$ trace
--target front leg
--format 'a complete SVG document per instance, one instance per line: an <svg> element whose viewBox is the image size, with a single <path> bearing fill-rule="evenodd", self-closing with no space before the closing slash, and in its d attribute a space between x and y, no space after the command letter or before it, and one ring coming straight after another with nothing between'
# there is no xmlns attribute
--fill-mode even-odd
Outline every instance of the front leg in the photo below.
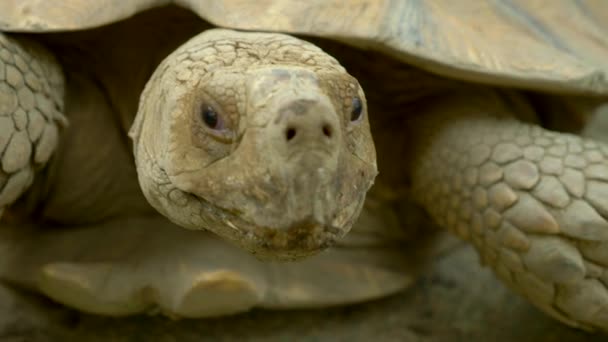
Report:
<svg viewBox="0 0 608 342"><path fill-rule="evenodd" d="M411 123L414 141L412 171L413 195L440 225L473 243L480 254L482 263L491 266L495 272L508 286L524 296L543 311L570 325L586 329L599 328L608 331L608 145L571 135L548 131L540 127L518 121L513 109L495 93L482 92L448 96L425 107Z"/></svg>
<svg viewBox="0 0 608 342"><path fill-rule="evenodd" d="M51 54L35 43L25 39L10 37L0 32L0 218L5 207L9 206L23 194L31 184L34 178L34 172L45 165L56 148L58 143L59 129L67 124L63 111L64 82L61 68Z"/></svg>

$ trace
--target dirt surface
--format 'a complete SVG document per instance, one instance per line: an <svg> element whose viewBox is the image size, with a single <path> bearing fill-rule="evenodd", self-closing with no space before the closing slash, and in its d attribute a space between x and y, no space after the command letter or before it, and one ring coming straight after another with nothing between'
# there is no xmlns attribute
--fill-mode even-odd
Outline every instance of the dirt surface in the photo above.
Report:
<svg viewBox="0 0 608 342"><path fill-rule="evenodd" d="M480 268L474 251L468 247L458 247L435 264L410 290L395 296L374 302L342 308L286 312L256 311L246 314L222 319L173 321L158 317L141 317L125 319L112 319L80 314L36 297L0 286L0 342L17 341L186 341L426 341L534 341L591 342L608 340L606 335L585 333L567 327L547 317L508 290L494 278L489 270Z"/></svg>

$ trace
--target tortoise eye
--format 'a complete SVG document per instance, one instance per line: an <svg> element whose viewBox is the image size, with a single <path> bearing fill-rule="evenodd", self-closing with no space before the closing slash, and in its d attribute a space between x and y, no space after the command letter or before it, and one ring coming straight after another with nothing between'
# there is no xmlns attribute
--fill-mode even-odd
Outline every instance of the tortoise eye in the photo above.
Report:
<svg viewBox="0 0 608 342"><path fill-rule="evenodd" d="M211 129L215 130L219 130L223 129L223 123L220 116L214 108L210 105L204 104L201 108L201 117L206 126Z"/></svg>
<svg viewBox="0 0 608 342"><path fill-rule="evenodd" d="M363 111L363 104L361 100L358 96L357 96L353 98L352 103L351 117L350 118L351 122L353 122L357 121L361 118Z"/></svg>

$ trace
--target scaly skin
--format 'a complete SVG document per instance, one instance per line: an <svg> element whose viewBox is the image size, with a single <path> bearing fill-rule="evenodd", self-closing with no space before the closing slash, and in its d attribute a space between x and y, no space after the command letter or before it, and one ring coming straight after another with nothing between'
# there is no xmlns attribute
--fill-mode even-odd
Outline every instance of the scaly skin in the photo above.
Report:
<svg viewBox="0 0 608 342"><path fill-rule="evenodd" d="M12 38L0 33L0 156L1 160L0 179L0 217L5 207L14 202L32 183L35 170L43 166L49 159L57 145L59 129L67 123L63 115L63 75L60 67L52 56L38 45L28 40Z"/></svg>
<svg viewBox="0 0 608 342"><path fill-rule="evenodd" d="M479 252L483 263L492 267L497 275L510 287L527 298L542 310L568 324L579 327L608 329L608 256L606 252L608 234L608 146L572 135L553 132L516 120L513 113L499 97L489 92L447 95L421 109L423 120L416 121L417 126L412 175L413 195L428 211L438 223L464 239L472 242Z"/></svg>
<svg viewBox="0 0 608 342"><path fill-rule="evenodd" d="M363 206L365 195L376 175L375 152L368 125L364 95L357 82L333 58L310 43L282 34L247 33L216 29L197 35L166 58L153 75L142 95L139 110L131 131L141 188L152 206L175 223L190 229L208 229L262 258L290 260L312 255L330 246L350 230ZM201 108L212 105L223 123L220 130L209 129L201 119ZM350 119L355 99L361 102L362 110L356 121ZM288 133L291 129L298 132L292 140Z"/></svg>

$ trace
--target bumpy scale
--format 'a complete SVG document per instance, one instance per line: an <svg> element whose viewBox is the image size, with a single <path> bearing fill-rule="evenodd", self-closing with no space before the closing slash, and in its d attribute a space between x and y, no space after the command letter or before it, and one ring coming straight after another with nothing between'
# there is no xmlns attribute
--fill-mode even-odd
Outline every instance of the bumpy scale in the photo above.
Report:
<svg viewBox="0 0 608 342"><path fill-rule="evenodd" d="M608 235L608 182L608 146L572 135L557 133L517 121L492 100L481 100L472 96L450 99L429 109L426 131L431 136L418 150L419 167L414 170L414 195L440 224L464 239L472 242L479 252L483 263L491 266L499 277L509 286L549 314L572 325L582 327L606 327L608 323L608 255L607 251Z"/></svg>
<svg viewBox="0 0 608 342"><path fill-rule="evenodd" d="M0 33L0 158L1 163L0 176L0 216L6 206L17 199L33 181L35 170L48 161L57 144L59 128L68 123L62 114L63 106L63 76L59 67L54 58L35 43L25 40L14 40Z"/></svg>

